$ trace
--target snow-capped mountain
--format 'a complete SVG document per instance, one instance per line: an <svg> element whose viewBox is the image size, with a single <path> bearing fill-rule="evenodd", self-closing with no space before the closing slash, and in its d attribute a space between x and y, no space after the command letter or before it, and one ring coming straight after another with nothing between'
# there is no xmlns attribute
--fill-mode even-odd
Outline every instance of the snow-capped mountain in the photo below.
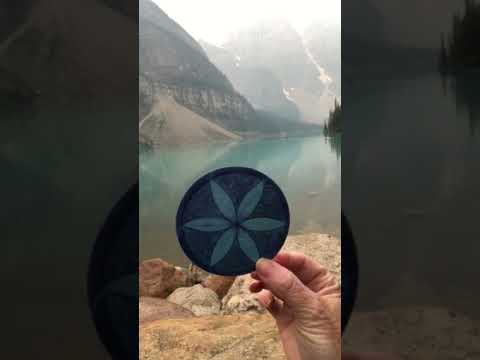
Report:
<svg viewBox="0 0 480 360"><path fill-rule="evenodd" d="M266 109L286 118L312 123L322 124L328 116L329 111L333 106L335 98L339 98L340 66L340 56L336 54L333 42L337 39L340 48L340 40L329 28L330 34L326 35L314 28L309 29L308 36L302 36L290 25L284 21L268 21L242 30L232 35L222 47L215 47L204 42L201 44L212 62L230 79L234 87L258 109ZM321 42L324 34L329 41ZM338 65L334 67L335 60Z"/></svg>

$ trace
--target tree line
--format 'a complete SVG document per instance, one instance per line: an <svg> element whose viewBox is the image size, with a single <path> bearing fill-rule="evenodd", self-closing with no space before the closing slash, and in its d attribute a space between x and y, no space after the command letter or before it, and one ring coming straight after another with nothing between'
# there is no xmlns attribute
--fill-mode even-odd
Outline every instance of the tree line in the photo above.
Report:
<svg viewBox="0 0 480 360"><path fill-rule="evenodd" d="M480 67L480 47L478 44L480 37L480 4L475 0L465 0L465 10L463 15L457 14L453 15L451 32L445 40L445 34L441 34L441 40L438 61L438 65L440 72L445 73L455 72L459 70L466 69L476 68Z"/></svg>
<svg viewBox="0 0 480 360"><path fill-rule="evenodd" d="M334 108L329 112L329 116L326 123L324 125L324 134L327 135L334 135L340 133L341 133L341 107L337 99L335 99Z"/></svg>

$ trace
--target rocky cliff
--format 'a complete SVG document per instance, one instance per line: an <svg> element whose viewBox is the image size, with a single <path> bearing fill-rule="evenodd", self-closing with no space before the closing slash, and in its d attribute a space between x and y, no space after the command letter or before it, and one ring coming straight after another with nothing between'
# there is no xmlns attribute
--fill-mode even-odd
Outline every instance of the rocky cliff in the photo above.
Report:
<svg viewBox="0 0 480 360"><path fill-rule="evenodd" d="M244 29L232 35L222 48L216 48L208 45L204 46L213 62L223 70L231 79L236 89L246 97L257 108L293 120L316 124L323 124L327 118L329 111L333 106L336 95L331 91L330 86L332 80L323 65L323 60L327 61L327 53L331 50L327 47L315 46L315 53L311 52L308 41L290 25L283 21L267 21ZM330 37L337 41L339 47L340 40L327 28ZM338 57L336 67L340 67L340 61Z"/></svg>
<svg viewBox="0 0 480 360"><path fill-rule="evenodd" d="M315 61L323 67L331 79L330 90L334 92L337 97L341 97L341 28L340 24L330 24L314 23L305 30L304 38L305 40L305 45L311 53Z"/></svg>
<svg viewBox="0 0 480 360"><path fill-rule="evenodd" d="M247 98L254 108L270 112L282 118L298 121L300 117L299 110L293 101L289 100L284 91L282 83L271 70L267 66L261 67L252 67L244 66L240 57L234 55L227 50L213 45L203 41L199 42L205 50L209 58L230 80L237 91Z"/></svg>
<svg viewBox="0 0 480 360"><path fill-rule="evenodd" d="M206 136L201 138L206 141L214 132L213 138L226 140L238 137L230 132L241 133L256 128L256 115L255 111L245 98L235 91L228 79L210 61L203 50L195 40L150 0L140 0L140 55L140 124L155 107L160 111L157 105L161 102L169 104L176 107L178 111L170 111L166 121L171 124L187 120L171 117L181 113L185 115L188 109L190 122L188 126L198 130L210 123L208 131L196 131L196 135L190 131L191 138L183 135L181 142L196 142L201 139L195 138L202 132ZM169 134L151 133L141 129L142 134L153 137L153 143L159 143L160 137L165 138Z"/></svg>

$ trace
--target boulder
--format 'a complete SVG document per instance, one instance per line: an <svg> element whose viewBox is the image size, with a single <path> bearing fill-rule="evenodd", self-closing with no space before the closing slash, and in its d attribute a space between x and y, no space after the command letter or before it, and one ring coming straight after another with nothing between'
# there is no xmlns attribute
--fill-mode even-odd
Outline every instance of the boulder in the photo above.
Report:
<svg viewBox="0 0 480 360"><path fill-rule="evenodd" d="M260 314L266 312L265 308L261 305L254 295L246 296L235 295L230 298L228 302L223 306L222 311L223 314L237 314L252 313L256 313Z"/></svg>
<svg viewBox="0 0 480 360"><path fill-rule="evenodd" d="M222 360L286 360L275 323L269 314L263 315L210 316L183 319L175 319L156 321L140 327L139 336L139 360L168 360L172 359L185 360L205 360L209 359Z"/></svg>
<svg viewBox="0 0 480 360"><path fill-rule="evenodd" d="M174 267L174 266L158 258L156 259L150 259L142 262L139 267L139 290L140 296L144 296L165 298L169 295L176 289L180 287L190 286L187 272Z"/></svg>
<svg viewBox="0 0 480 360"><path fill-rule="evenodd" d="M220 314L220 301L216 293L212 289L204 288L200 283L191 287L187 287L179 288L172 293L166 300L184 307L199 316Z"/></svg>
<svg viewBox="0 0 480 360"><path fill-rule="evenodd" d="M209 275L209 273L203 270L197 266L193 264L190 264L188 268L188 276L190 280L191 280L193 284L201 283L205 280L206 280Z"/></svg>
<svg viewBox="0 0 480 360"><path fill-rule="evenodd" d="M341 272L341 250L340 241L338 238L328 235L312 233L313 234L290 236L288 237L281 251L296 252L301 252L322 264L334 275L336 279L340 282ZM262 313L266 311L256 298L256 296L249 291L250 284L254 281L248 273L247 275L238 276L234 281L228 292L222 299L222 314L235 314L247 312Z"/></svg>
<svg viewBox="0 0 480 360"><path fill-rule="evenodd" d="M248 273L247 275L238 276L234 281L227 294L222 298L222 314L229 314L252 313L264 313L266 310L258 301L255 294L252 294L249 289L250 284L254 281Z"/></svg>
<svg viewBox="0 0 480 360"><path fill-rule="evenodd" d="M157 320L165 319L182 318L187 318L196 316L192 312L185 308L176 304L170 302L164 299L159 298L145 297L139 297L139 321L140 325Z"/></svg>
<svg viewBox="0 0 480 360"><path fill-rule="evenodd" d="M201 283L203 287L213 290L218 296L220 300L227 294L233 283L235 279L235 276L228 276L210 275Z"/></svg>

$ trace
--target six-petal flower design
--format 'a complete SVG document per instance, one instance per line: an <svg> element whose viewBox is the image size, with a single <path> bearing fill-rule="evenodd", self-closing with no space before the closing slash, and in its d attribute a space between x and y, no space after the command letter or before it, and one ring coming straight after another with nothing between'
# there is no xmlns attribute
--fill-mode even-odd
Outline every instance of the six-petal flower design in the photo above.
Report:
<svg viewBox="0 0 480 360"><path fill-rule="evenodd" d="M249 231L270 231L278 229L285 226L285 222L267 217L249 218L256 208L263 194L264 188L264 181L260 182L251 189L241 200L237 210L230 197L221 186L211 179L209 185L215 203L223 217L216 217L196 218L184 224L184 227L198 231L205 232L222 232L218 238L210 258L210 266L214 266L226 256L236 241L243 252L251 261L256 262L260 256L255 241L249 236Z"/></svg>

